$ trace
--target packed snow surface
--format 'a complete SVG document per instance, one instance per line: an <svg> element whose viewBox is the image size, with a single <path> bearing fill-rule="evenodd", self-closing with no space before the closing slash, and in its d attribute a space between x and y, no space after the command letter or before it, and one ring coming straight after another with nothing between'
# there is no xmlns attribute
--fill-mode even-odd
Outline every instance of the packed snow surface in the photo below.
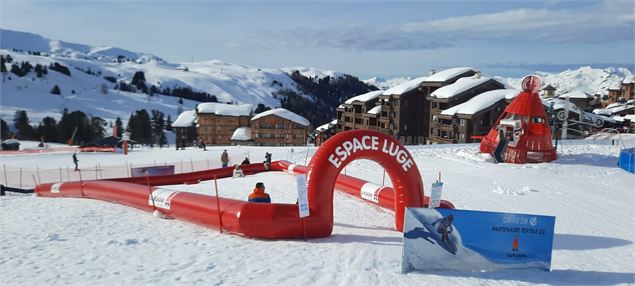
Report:
<svg viewBox="0 0 635 286"><path fill-rule="evenodd" d="M278 108L270 110L258 114L254 116L251 120L256 120L263 117L273 115L289 120L304 126L309 126L310 122L305 118L284 108Z"/></svg>
<svg viewBox="0 0 635 286"><path fill-rule="evenodd" d="M620 148L600 141L560 141L556 162L520 165L492 163L488 155L478 154L478 144L419 146L408 147L423 177L426 193L440 172L444 183L443 198L453 202L458 209L527 213L556 216L552 272L511 270L490 272L448 271L400 274L402 233L394 231L394 213L339 192L334 195L334 227L332 237L307 240L255 240L176 220L160 219L147 212L109 202L69 198L42 198L29 195L10 195L0 198L0 222L2 285L220 285L529 285L534 284L563 285L635 284L635 222L632 218L635 204L635 176L617 167L616 163ZM135 149L128 155L79 153L80 166L90 178L89 170L99 163L102 170L112 167L125 172L124 164L142 165L185 162L176 172L189 171L190 160L208 160L209 168L219 167L221 150L228 149L233 165L250 155L252 163L264 159L265 152L272 152L274 160L286 159L305 166L317 149L310 147L259 147L217 146L204 151L192 148L177 152L172 149ZM217 180L219 196L245 200L256 182L264 182L275 203L294 203L296 199L295 180L291 174L271 172L235 179ZM1 157L11 175L18 167L34 171L37 165L43 181L55 181L59 169L73 164L69 153ZM383 169L373 161L359 160L347 166L345 173L382 185ZM171 189L214 195L214 181L206 181L195 185L166 186ZM9 185L16 186L17 179L10 176Z"/></svg>

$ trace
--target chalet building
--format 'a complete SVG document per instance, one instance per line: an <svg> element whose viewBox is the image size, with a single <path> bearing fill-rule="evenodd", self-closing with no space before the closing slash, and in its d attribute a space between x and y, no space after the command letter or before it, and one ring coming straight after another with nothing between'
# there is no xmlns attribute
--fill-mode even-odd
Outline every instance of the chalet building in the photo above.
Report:
<svg viewBox="0 0 635 286"><path fill-rule="evenodd" d="M472 76L477 73L474 69L463 67L449 69L436 73L432 70L429 76L420 77L400 84L383 92L377 91L351 98L337 109L338 113L337 132L354 129L374 130L397 137L403 144L426 144L428 135L430 106L427 99L429 94L439 88L453 83L462 77Z"/></svg>
<svg viewBox="0 0 635 286"><path fill-rule="evenodd" d="M420 86L428 77L419 77L391 88L385 91L379 96L378 107L368 114L369 121L376 121L376 126L378 131L391 135L398 139L404 144L423 144L425 132L424 129L424 119L427 115L425 96Z"/></svg>
<svg viewBox="0 0 635 286"><path fill-rule="evenodd" d="M608 104L616 103L621 101L622 103L635 98L635 76L631 76L626 78L621 82L615 82L609 87L608 92Z"/></svg>
<svg viewBox="0 0 635 286"><path fill-rule="evenodd" d="M196 121L198 134L201 140L205 140L206 145L230 145L232 136L235 130L240 127L248 127L254 106L247 104L235 105L219 103L202 103L197 105L196 110L197 117Z"/></svg>
<svg viewBox="0 0 635 286"><path fill-rule="evenodd" d="M176 145L185 147L188 146L192 146L197 137L196 124L195 126L196 115L196 111L194 110L182 112L171 125L175 133L176 137Z"/></svg>
<svg viewBox="0 0 635 286"><path fill-rule="evenodd" d="M497 89L495 90L487 91L475 96L463 103L442 111L436 118L436 133L433 134L435 143L472 143L481 141L478 137L487 135L510 101L514 99L521 91L513 89Z"/></svg>
<svg viewBox="0 0 635 286"><path fill-rule="evenodd" d="M491 78L483 77L477 73L470 77L462 77L458 79L452 84L441 87L430 93L428 99L430 102L430 116L429 143L437 144L442 143L451 143L458 139L455 138L456 128L450 123L449 125L444 122L440 116L443 111L466 102L477 95L492 90L505 88L503 84Z"/></svg>
<svg viewBox="0 0 635 286"><path fill-rule="evenodd" d="M379 97L383 92L381 89L377 91L373 91L353 97L347 100L336 109L337 113L337 131L343 131L356 129L371 130L370 126L376 126L375 122L370 123L365 115L369 111L375 107Z"/></svg>
<svg viewBox="0 0 635 286"><path fill-rule="evenodd" d="M569 101L581 109L584 110L588 109L592 104L592 103L595 99L596 98L592 95L588 94L579 90L574 90L574 91L567 93L558 95L558 98L564 100L569 99Z"/></svg>
<svg viewBox="0 0 635 286"><path fill-rule="evenodd" d="M314 144L315 146L319 146L322 144L332 136L336 133L337 119L330 122L320 126L315 129L314 138Z"/></svg>
<svg viewBox="0 0 635 286"><path fill-rule="evenodd" d="M261 146L298 146L307 144L307 139L310 122L305 118L288 110L281 108L277 108L272 110L266 111L256 115L251 120L251 133L254 141L254 145Z"/></svg>
<svg viewBox="0 0 635 286"><path fill-rule="evenodd" d="M556 88L549 84L541 90L543 91L542 96L544 98L554 98L555 96Z"/></svg>

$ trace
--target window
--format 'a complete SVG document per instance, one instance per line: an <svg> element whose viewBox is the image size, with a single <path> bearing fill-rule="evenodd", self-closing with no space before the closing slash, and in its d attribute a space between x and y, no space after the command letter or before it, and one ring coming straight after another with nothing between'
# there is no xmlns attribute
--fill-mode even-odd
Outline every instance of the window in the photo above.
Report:
<svg viewBox="0 0 635 286"><path fill-rule="evenodd" d="M433 122L437 122L438 118L438 116L437 115L433 115L432 120Z"/></svg>
<svg viewBox="0 0 635 286"><path fill-rule="evenodd" d="M461 133L459 136L460 141L461 140L465 140L465 134Z"/></svg>
<svg viewBox="0 0 635 286"><path fill-rule="evenodd" d="M468 120L464 119L460 119L460 126L466 126L467 123L465 122Z"/></svg>

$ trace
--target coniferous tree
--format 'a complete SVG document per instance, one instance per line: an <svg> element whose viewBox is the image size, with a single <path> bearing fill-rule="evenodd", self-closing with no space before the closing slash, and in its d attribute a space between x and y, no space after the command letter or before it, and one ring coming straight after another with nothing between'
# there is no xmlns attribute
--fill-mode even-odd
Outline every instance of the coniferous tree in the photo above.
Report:
<svg viewBox="0 0 635 286"><path fill-rule="evenodd" d="M99 117L94 116L90 118L90 130L89 128L90 135L90 139L88 140L95 140L103 138L106 132L104 127L107 123L105 120Z"/></svg>
<svg viewBox="0 0 635 286"><path fill-rule="evenodd" d="M122 121L120 117L117 117L116 119L114 128L116 128L116 133L119 138L122 138L124 129L123 130L123 125Z"/></svg>
<svg viewBox="0 0 635 286"><path fill-rule="evenodd" d="M257 106L257 107L254 112L256 114L258 114L268 110L271 110L271 108L264 105L265 104L259 103Z"/></svg>
<svg viewBox="0 0 635 286"><path fill-rule="evenodd" d="M147 89L145 75L143 71L137 71L133 76L131 83L133 85L137 87L137 89L144 90L145 88L145 92L143 93L147 93Z"/></svg>
<svg viewBox="0 0 635 286"><path fill-rule="evenodd" d="M0 119L0 140L5 140L9 138L10 138L10 130L8 125L4 120Z"/></svg>
<svg viewBox="0 0 635 286"><path fill-rule="evenodd" d="M130 139L142 144L151 144L152 140L152 126L151 122L150 117L146 110L142 109L143 110L137 110L131 117L128 124L128 130L131 134L130 135Z"/></svg>
<svg viewBox="0 0 635 286"><path fill-rule="evenodd" d="M53 94L60 95L61 93L61 91L58 85L53 85L55 86L51 89L50 93Z"/></svg>
<svg viewBox="0 0 635 286"><path fill-rule="evenodd" d="M40 136L44 139L45 142L58 142L57 137L57 123L55 119L47 116L48 117L46 117L42 119L42 123L40 125L39 132Z"/></svg>
<svg viewBox="0 0 635 286"><path fill-rule="evenodd" d="M6 62L5 57L2 55L0 55L0 72L7 72L7 69L5 64Z"/></svg>
<svg viewBox="0 0 635 286"><path fill-rule="evenodd" d="M168 115L167 118L166 123L166 127L165 129L169 131L170 131L174 130L172 128L172 122L171 115Z"/></svg>
<svg viewBox="0 0 635 286"><path fill-rule="evenodd" d="M26 111L22 110L16 110L14 116L14 125L17 130L17 139L33 139L34 133L33 127L29 123L29 119Z"/></svg>
<svg viewBox="0 0 635 286"><path fill-rule="evenodd" d="M151 112L152 116L152 134L155 142L156 142L162 147L163 144L161 138L165 137L164 131L165 127L164 113L160 111L156 110L152 110Z"/></svg>
<svg viewBox="0 0 635 286"><path fill-rule="evenodd" d="M75 136L73 139L74 142L80 144L88 142L92 140L92 135L90 122L87 116L81 111L74 111L70 113L65 109L57 129L58 139L62 142L66 142L72 137L74 132L75 132Z"/></svg>

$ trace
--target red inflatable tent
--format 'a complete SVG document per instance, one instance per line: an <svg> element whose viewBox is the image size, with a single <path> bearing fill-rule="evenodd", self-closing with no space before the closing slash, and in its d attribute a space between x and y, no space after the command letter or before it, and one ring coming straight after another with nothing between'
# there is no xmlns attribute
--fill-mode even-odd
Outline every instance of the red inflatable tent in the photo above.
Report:
<svg viewBox="0 0 635 286"><path fill-rule="evenodd" d="M524 78L522 84L523 90L508 106L487 135L482 139L480 147L481 153L491 153L495 161L520 164L529 163L549 162L556 159L556 151L553 146L551 132L545 109L537 92L541 85L539 77L531 75Z"/></svg>

